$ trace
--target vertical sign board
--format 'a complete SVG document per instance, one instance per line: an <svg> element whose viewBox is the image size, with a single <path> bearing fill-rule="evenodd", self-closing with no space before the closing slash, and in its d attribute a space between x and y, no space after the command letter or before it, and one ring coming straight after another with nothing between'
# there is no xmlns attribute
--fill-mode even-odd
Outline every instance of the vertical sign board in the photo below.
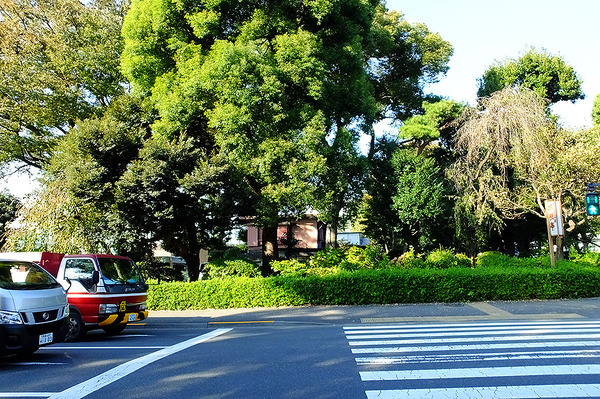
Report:
<svg viewBox="0 0 600 399"><path fill-rule="evenodd" d="M549 234L552 236L564 236L561 204L560 200L546 200L545 202L546 216L548 227Z"/></svg>

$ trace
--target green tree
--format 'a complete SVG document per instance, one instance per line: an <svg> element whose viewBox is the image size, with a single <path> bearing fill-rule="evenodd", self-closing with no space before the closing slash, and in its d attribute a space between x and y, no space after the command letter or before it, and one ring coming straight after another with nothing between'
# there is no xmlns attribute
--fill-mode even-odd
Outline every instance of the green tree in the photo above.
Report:
<svg viewBox="0 0 600 399"><path fill-rule="evenodd" d="M2 249L6 242L6 234L8 233L10 224L15 220L17 216L17 212L21 204L18 198L11 194L6 190L0 192L0 249Z"/></svg>
<svg viewBox="0 0 600 399"><path fill-rule="evenodd" d="M450 159L445 151L439 147L432 146L419 155L414 147L405 147L396 141L385 137L377 141L376 154L372 159L370 173L366 182L366 191L359 210L359 225L372 242L381 246L394 257L399 252L405 252L410 246L424 250L442 246L450 246L454 244L452 226L452 214L453 204L451 200L453 192L452 184L445 179L445 168Z"/></svg>
<svg viewBox="0 0 600 399"><path fill-rule="evenodd" d="M314 199L314 207L319 213L319 219L328 224L331 228L333 240L332 245L337 248L337 235L338 229L347 225L356 215L357 209L364 192L364 180L368 167L367 158L361 154L356 141L356 134L344 129L336 133L335 142L327 149L328 153L324 154L326 158L327 173L322 177Z"/></svg>
<svg viewBox="0 0 600 399"><path fill-rule="evenodd" d="M19 224L17 228L11 229L7 235L5 248L12 251L43 251L69 253L111 253L111 247L99 237L99 233L104 233L101 227L105 225L106 215L100 214L94 206L75 197L56 181L44 183L35 196L35 203L25 203L19 210Z"/></svg>
<svg viewBox="0 0 600 399"><path fill-rule="evenodd" d="M193 139L182 136L176 139L169 140L161 136L156 136L146 141L138 159L132 162L117 184L116 205L123 228L143 231L151 243L161 241L164 248L181 256L186 260L190 281L199 279L199 251L203 248L213 248L223 246L234 216L235 201L239 196L231 189L236 187L227 167L217 159L213 159L196 146Z"/></svg>
<svg viewBox="0 0 600 399"><path fill-rule="evenodd" d="M581 88L581 81L572 67L567 64L561 57L552 55L544 51L540 52L532 49L516 60L510 59L492 66L485 71L483 76L479 80L478 97L484 97L489 96L495 92L510 86L521 86L532 90L551 103L562 101L569 101L574 102L585 97Z"/></svg>
<svg viewBox="0 0 600 399"><path fill-rule="evenodd" d="M34 202L22 209L23 228L13 234L11 238L12 246L16 249L33 251L46 250L58 252L112 252L133 254L147 251L148 244L143 231L122 228L115 212L115 186L132 161L136 159L145 139L149 134L149 124L152 119L152 112L145 110L140 101L125 95L111 102L104 115L82 121L62 138L44 174L44 183Z"/></svg>
<svg viewBox="0 0 600 399"><path fill-rule="evenodd" d="M393 253L402 245L397 230L400 224L397 212L393 209L393 198L396 192L396 174L391 161L394 153L398 148L397 140L384 136L377 140L369 164L369 172L365 182L365 191L358 212L358 221L359 227L369 239L371 243L382 246L387 253Z"/></svg>
<svg viewBox="0 0 600 399"><path fill-rule="evenodd" d="M559 128L546 112L546 101L533 91L523 88L508 87L482 100L480 109L473 109L465 114L465 122L457 133L456 144L460 156L449 172L458 189L457 216L458 228L470 234L473 249L477 248L492 230L501 231L505 220L518 218L527 213L545 217L544 199L561 199L563 204L563 212L568 224L574 228L582 219L583 206L580 202L583 196L586 181L596 181L598 173L593 166L591 153L598 150L598 139L586 131L572 132Z"/></svg>
<svg viewBox="0 0 600 399"><path fill-rule="evenodd" d="M316 188L327 170L328 134L335 135L357 119L373 112L369 86L363 63L363 46L370 29L376 1L366 2L356 0L307 2L299 6L297 2L208 2L200 4L191 2L169 3L151 0L133 1L124 26L125 48L122 66L138 94L150 94L162 118L155 126L156 132L169 136L185 133L195 138L213 137L220 151L247 183L255 198L257 220L263 228L264 256L263 273L268 273L270 260L277 256L276 228L279 217L303 213L312 202Z"/></svg>
<svg viewBox="0 0 600 399"><path fill-rule="evenodd" d="M72 129L79 120L101 113L111 100L125 91L124 79L119 70L119 56L121 48L120 31L128 1L116 0L97 0L82 2L75 0L42 0L33 2L25 0L0 0L0 165L14 161L38 168L45 167L57 139Z"/></svg>
<svg viewBox="0 0 600 399"><path fill-rule="evenodd" d="M214 137L216 148L245 180L254 196L257 220L263 228L264 273L268 272L269 260L277 255L275 228L279 218L297 215L319 202L324 216L334 221L356 192L356 154L346 143L355 143L360 125L366 133L372 133L372 124L390 112L398 116L411 114L423 102L422 86L447 70L447 62L452 51L451 46L423 25L406 23L400 13L388 12L379 0L307 1L299 5L296 1L270 2L166 2L155 0L138 0L133 2L124 25L125 48L122 64L136 94L150 96L159 111L160 119L154 126L156 133L172 137L184 133L195 138Z"/></svg>
<svg viewBox="0 0 600 399"><path fill-rule="evenodd" d="M399 131L399 138L405 140L402 145L416 147L418 156L424 151L425 147L435 141L441 143L447 151L452 151L452 142L456 129L455 121L464 109L465 105L449 100L442 100L435 102L424 102L422 105L425 113L415 115L405 120Z"/></svg>
<svg viewBox="0 0 600 399"><path fill-rule="evenodd" d="M377 8L372 27L370 45L365 52L366 65L373 91L373 95L376 108L375 122L388 117L400 122L413 115L423 113L422 104L425 100L434 101L433 97L424 94L424 87L437 81L447 72L449 60L453 52L452 46L437 33L430 32L426 25L419 23L409 23L401 12L387 10L383 2ZM371 142L370 155L375 151L375 136L371 130ZM368 134L373 121L367 120L365 129Z"/></svg>
<svg viewBox="0 0 600 399"><path fill-rule="evenodd" d="M425 113L415 115L405 120L399 131L398 140L402 140L399 149L396 145L394 151L386 155L388 161L376 159L376 164L381 168L381 162L387 162L387 176L383 177L389 188L380 189L371 185L370 201L378 204L376 211L380 212L385 207L389 220L394 220L393 228L396 245L402 245L405 249L410 245L421 248L433 245L450 245L452 236L445 227L450 223L441 223L442 219L449 216L452 206L449 201L452 185L445 180L443 170L452 159L453 139L457 126L454 122L465 106L447 99L434 102L423 102L422 107ZM379 200L372 197L378 191L385 196Z"/></svg>
<svg viewBox="0 0 600 399"><path fill-rule="evenodd" d="M392 163L395 169L396 181L396 192L393 198L393 207L398 215L401 225L406 227L406 242L420 252L424 246L435 242L435 231L430 228L436 225L435 220L442 215L445 207L443 203L445 194L443 176L440 168L433 157L429 157L422 154L415 154L414 149L400 149L394 153Z"/></svg>
<svg viewBox="0 0 600 399"><path fill-rule="evenodd" d="M600 125L600 94L598 94L594 102L592 112L592 120L595 126L596 125Z"/></svg>

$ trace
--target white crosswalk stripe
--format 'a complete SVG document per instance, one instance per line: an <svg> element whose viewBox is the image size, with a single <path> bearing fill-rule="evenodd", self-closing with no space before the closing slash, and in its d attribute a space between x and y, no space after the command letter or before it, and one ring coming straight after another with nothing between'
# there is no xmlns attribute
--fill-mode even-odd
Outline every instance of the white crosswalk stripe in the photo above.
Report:
<svg viewBox="0 0 600 399"><path fill-rule="evenodd" d="M453 398L457 399L480 398L600 398L600 321L546 321L491 323L452 324L353 326L344 328L351 351L355 354L360 376L364 382L367 398L393 399L404 398Z"/></svg>

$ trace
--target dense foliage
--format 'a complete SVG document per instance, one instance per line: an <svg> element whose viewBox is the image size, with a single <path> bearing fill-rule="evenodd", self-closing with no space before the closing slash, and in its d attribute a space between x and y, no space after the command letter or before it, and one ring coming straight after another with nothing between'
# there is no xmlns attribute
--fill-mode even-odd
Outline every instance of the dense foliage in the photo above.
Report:
<svg viewBox="0 0 600 399"><path fill-rule="evenodd" d="M262 307L312 305L352 305L401 303L544 299L576 298L600 296L600 268L597 260L591 257L558 263L556 267L550 267L549 258L530 258L520 259L494 252L486 253L479 257L475 265L467 257L454 255L452 251L440 250L423 257L408 253L405 258L391 261L374 255L373 250L368 248L363 250L355 249L346 251L330 250L305 263L294 261L279 262L274 265L282 271L279 276L264 278L234 277L189 283L165 283L151 286L148 299L150 310L173 310L242 307Z"/></svg>
<svg viewBox="0 0 600 399"><path fill-rule="evenodd" d="M33 2L26 0L1 0L0 8L0 165L13 161L18 161L34 167L46 166L58 138L71 130L78 120L100 115L113 98L125 92L125 80L119 70L119 57L122 46L120 31L128 2L121 0L93 0L82 2L75 0L42 0Z"/></svg>
<svg viewBox="0 0 600 399"><path fill-rule="evenodd" d="M547 99L551 104L560 101L574 101L585 98L581 88L581 81L572 67L565 63L561 57L532 49L516 60L510 59L492 66L487 70L479 81L478 97L486 97L506 87L515 87L520 86L534 91L541 97Z"/></svg>
<svg viewBox="0 0 600 399"><path fill-rule="evenodd" d="M0 249L4 246L6 239L6 234L9 230L9 226L16 218L17 212L20 202L17 198L6 191L0 191Z"/></svg>
<svg viewBox="0 0 600 399"><path fill-rule="evenodd" d="M134 0L123 27L125 43L122 65L137 95L149 97L158 110L159 118L153 127L156 134L175 137L185 134L196 139L196 146L207 151L217 150L247 185L254 206L251 215L263 229L263 274L269 273L269 261L277 257L276 227L279 217L294 217L314 208L335 229L343 223L362 194L362 176L367 166L356 145L360 134L372 134L372 125L388 111L400 118L416 112L424 97L422 88L447 70L451 46L424 26L406 22L401 14L388 11L379 0L361 1L354 0L307 2L286 1L278 2L164 2L160 0Z"/></svg>
<svg viewBox="0 0 600 399"><path fill-rule="evenodd" d="M573 131L562 129L547 107L551 103L583 99L580 79L563 58L534 50L489 67L480 79L480 101L475 108L426 94L425 87L446 74L453 46L423 25L408 22L403 13L388 10L381 0L232 1L94 0L0 0L0 176L16 164L42 168L42 189L19 211L19 228L8 233L6 247L13 250L73 252L116 252L142 259L158 245L187 260L191 281L200 278L199 250L223 247L232 229L251 218L262 228L263 259L261 275L277 274L275 282L306 278L351 281L368 269L385 279L422 269L424 274L459 268L458 277L473 260L444 249L423 257L414 254L442 247L465 251L471 256L489 248L511 254L539 252L545 242L544 200L561 199L568 229L559 248L575 245L589 246L600 225L583 214L583 182L600 180L593 161L600 149L600 129ZM331 248L304 263L293 260L272 263L279 255L278 219L292 220L312 211L333 230ZM225 276L247 276L256 285L257 266L250 261L224 258L212 261L203 272L213 286L232 284ZM335 249L335 231L351 224L387 253L366 249ZM376 139L374 125L387 117L399 124L398 134ZM0 213L14 219L13 201L1 201ZM598 103L592 113L598 123Z"/></svg>

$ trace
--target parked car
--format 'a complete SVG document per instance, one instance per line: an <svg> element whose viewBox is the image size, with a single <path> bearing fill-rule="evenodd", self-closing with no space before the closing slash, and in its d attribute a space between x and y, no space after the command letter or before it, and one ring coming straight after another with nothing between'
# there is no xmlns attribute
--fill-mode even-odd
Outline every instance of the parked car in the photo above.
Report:
<svg viewBox="0 0 600 399"><path fill-rule="evenodd" d="M38 350L40 346L63 341L68 330L69 312L69 307L65 290L57 280L44 269L32 262L2 259L0 253L0 355L5 355L19 353L32 353Z"/></svg>

